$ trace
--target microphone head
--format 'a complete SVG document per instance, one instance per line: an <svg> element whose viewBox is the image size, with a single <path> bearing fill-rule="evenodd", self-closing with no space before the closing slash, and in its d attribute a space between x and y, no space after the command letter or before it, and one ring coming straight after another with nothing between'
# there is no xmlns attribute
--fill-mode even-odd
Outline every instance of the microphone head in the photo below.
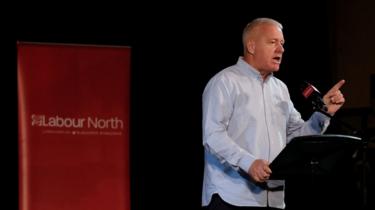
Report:
<svg viewBox="0 0 375 210"><path fill-rule="evenodd" d="M302 85L302 94L306 100L310 101L312 104L314 109L322 110L323 111L327 111L327 108L322 98L322 94L318 91L319 90L309 83L305 81L304 81Z"/></svg>
<svg viewBox="0 0 375 210"><path fill-rule="evenodd" d="M304 99L308 99L312 94L317 94L321 95L320 93L314 86L307 82L304 82L304 86L303 84L304 87L302 89L302 95L306 98Z"/></svg>

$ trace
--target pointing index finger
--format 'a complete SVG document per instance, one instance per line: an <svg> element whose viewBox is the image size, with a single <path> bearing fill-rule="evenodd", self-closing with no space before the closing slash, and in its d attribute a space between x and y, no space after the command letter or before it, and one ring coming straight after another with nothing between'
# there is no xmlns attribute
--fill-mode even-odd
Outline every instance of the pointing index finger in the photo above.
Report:
<svg viewBox="0 0 375 210"><path fill-rule="evenodd" d="M328 91L329 93L334 92L338 90L342 87L345 82L345 80L341 80L337 83Z"/></svg>

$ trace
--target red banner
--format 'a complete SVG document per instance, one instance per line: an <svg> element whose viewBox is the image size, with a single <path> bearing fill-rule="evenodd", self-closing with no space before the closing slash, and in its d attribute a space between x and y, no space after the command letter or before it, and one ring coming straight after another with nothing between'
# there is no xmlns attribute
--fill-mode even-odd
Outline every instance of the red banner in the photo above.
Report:
<svg viewBox="0 0 375 210"><path fill-rule="evenodd" d="M130 210L129 138L130 47L30 43L19 42L17 45L18 61L19 148L19 171L20 191L19 195L20 209L27 210Z"/></svg>

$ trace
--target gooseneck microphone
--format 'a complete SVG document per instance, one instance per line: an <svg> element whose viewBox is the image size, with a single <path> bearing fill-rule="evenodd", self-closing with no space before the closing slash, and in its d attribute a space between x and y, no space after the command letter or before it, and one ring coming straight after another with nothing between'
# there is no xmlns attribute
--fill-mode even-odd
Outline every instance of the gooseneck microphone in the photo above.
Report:
<svg viewBox="0 0 375 210"><path fill-rule="evenodd" d="M322 95L314 86L309 83L305 81L304 81L301 86L302 92L303 97L310 102L315 110L322 111L326 112L328 110L325 103L324 103Z"/></svg>

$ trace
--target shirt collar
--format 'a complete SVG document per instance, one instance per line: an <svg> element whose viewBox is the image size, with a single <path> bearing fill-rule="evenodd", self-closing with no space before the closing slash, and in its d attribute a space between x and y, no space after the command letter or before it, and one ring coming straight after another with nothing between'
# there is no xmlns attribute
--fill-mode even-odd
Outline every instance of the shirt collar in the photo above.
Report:
<svg viewBox="0 0 375 210"><path fill-rule="evenodd" d="M261 81L263 81L263 78L259 71L257 70L244 60L242 56L241 55L238 59L237 64L239 67L240 71L244 73L249 76L253 77ZM271 73L266 79L264 82L268 81L273 75L273 73Z"/></svg>

